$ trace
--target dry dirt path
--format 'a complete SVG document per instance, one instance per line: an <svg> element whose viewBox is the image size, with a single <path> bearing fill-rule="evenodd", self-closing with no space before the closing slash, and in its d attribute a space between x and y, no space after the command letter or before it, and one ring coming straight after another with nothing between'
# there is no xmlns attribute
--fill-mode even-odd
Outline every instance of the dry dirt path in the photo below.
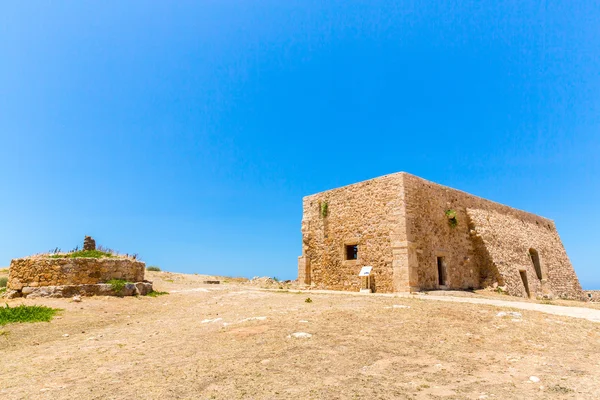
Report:
<svg viewBox="0 0 600 400"><path fill-rule="evenodd" d="M506 399L527 400L600 399L600 323L523 309L521 317L499 315L498 305L506 310L518 308L519 303L498 299L488 306L484 297L453 300L449 295L354 295L350 293L287 290L267 291L223 277L221 285L202 285L213 277L167 273L148 273L157 290L171 293L160 297L85 297L81 302L48 298L7 300L11 307L21 304L48 306L63 309L50 323L10 324L0 327L0 399L92 399L272 399L493 400ZM313 336L293 336L301 331ZM545 306L554 310L564 307Z"/></svg>
<svg viewBox="0 0 600 400"><path fill-rule="evenodd" d="M356 292L346 292L323 290L299 290L299 292L306 293L339 294L363 296L374 296L389 297L412 298L437 301L490 305L500 307L508 307L513 309L530 310L554 315L585 319L594 322L600 322L600 310L583 307L576 307L534 303L481 298L473 297L460 297L444 295L443 296L419 294L399 293L389 294L385 293L381 294L364 294Z"/></svg>

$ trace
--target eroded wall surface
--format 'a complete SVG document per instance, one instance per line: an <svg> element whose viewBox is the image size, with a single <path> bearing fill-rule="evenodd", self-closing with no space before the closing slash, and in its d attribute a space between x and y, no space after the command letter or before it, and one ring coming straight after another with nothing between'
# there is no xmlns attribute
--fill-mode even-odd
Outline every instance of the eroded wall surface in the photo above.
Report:
<svg viewBox="0 0 600 400"><path fill-rule="evenodd" d="M525 272L526 279L532 297L540 297L548 295L564 298L583 299L584 297L580 284L555 227L552 222L525 221L517 217L492 211L477 209L467 210L472 223L475 235L481 238L493 262L496 266L502 278L501 284L506 286L508 294L527 297L526 291L521 270ZM537 272L530 254L530 249L534 249L538 254L540 268Z"/></svg>
<svg viewBox="0 0 600 400"><path fill-rule="evenodd" d="M299 281L313 284L314 286L329 289L358 291L361 286L361 280L358 276L361 267L368 265L373 267L373 278L372 289L378 292L394 292L394 268L399 269L403 255L394 253L393 244L403 241L403 204L402 175L394 174L305 197L303 203L302 233L303 237L303 253L298 262ZM358 244L358 260L345 260L345 245ZM322 206L325 201L327 205L327 214L323 215Z"/></svg>
<svg viewBox="0 0 600 400"><path fill-rule="evenodd" d="M411 286L415 289L434 289L439 287L438 280L437 257L444 257L447 275L447 287L453 289L477 288L490 285L496 282L507 285L510 294L520 296L526 293L518 270L525 270L532 295L542 294L541 284L537 278L528 250L533 247L538 251L542 264L547 271L548 288L557 296L581 298L582 292L577 278L552 221L545 218L500 204L457 190L430 182L409 174L404 174L404 185L406 200L406 215L407 237L417 254L417 263L411 265ZM453 228L446 217L446 210L455 211L457 224ZM494 220L490 225L487 220Z"/></svg>
<svg viewBox="0 0 600 400"><path fill-rule="evenodd" d="M25 287L57 286L91 284L103 283L113 279L120 279L132 282L139 282L144 281L145 263L127 258L64 258L30 257L12 260L9 271L8 288L12 290L20 290Z"/></svg>

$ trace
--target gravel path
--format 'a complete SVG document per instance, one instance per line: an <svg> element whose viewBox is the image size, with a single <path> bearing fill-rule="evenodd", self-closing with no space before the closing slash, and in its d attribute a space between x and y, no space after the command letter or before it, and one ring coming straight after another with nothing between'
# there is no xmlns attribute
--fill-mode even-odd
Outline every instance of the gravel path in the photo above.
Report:
<svg viewBox="0 0 600 400"><path fill-rule="evenodd" d="M576 307L553 305L514 301L509 301L472 297L459 297L446 295L442 296L438 296L429 294L390 293L363 294L356 292L347 292L324 290L299 290L300 292L311 293L320 293L350 295L369 296L396 297L416 298L426 300L490 305L494 306L536 311L549 314L578 318L600 323L600 310L583 307Z"/></svg>
<svg viewBox="0 0 600 400"><path fill-rule="evenodd" d="M600 322L600 310L582 307L572 307L524 302L496 300L497 299L471 298L447 296L424 295L418 297L426 300L430 300L480 304L492 305L500 307L507 307L525 310L531 310L550 314L585 319L595 322ZM410 296L414 297L414 295L406 294L406 298Z"/></svg>

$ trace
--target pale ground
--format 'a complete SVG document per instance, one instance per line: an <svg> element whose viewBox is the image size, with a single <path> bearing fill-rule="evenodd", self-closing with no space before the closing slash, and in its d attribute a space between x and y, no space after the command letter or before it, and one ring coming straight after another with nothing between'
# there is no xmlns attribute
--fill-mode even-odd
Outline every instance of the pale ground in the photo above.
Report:
<svg viewBox="0 0 600 400"><path fill-rule="evenodd" d="M42 304L65 309L51 323L15 324L0 327L0 399L126 399L201 399L270 398L319 399L600 399L600 322L527 310L518 310L523 318L497 317L498 312L533 306L536 302L514 302L507 296L491 296L491 301L508 302L511 308L453 301L482 301L482 296L467 294L452 297L445 293L397 297L320 292L268 291L232 280L220 285L204 285L205 276L158 273L148 273L157 290L174 292L157 298L84 298L80 304L66 299L9 300L8 304ZM309 332L313 337L301 339L287 337L294 332ZM581 312L569 302L570 307L559 307ZM541 380L534 384L529 377L536 376ZM585 311L598 312L592 306Z"/></svg>

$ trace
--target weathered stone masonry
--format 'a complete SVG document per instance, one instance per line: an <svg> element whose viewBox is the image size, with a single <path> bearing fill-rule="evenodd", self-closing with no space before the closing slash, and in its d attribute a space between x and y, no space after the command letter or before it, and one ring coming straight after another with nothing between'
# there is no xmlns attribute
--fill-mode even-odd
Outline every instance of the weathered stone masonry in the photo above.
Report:
<svg viewBox="0 0 600 400"><path fill-rule="evenodd" d="M309 196L303 198L303 218L302 222L303 252L298 264L299 281L319 287L340 290L358 290L361 282L357 274L362 266L373 265L373 289L380 292L416 291L442 288L455 289L479 288L491 285L500 285L511 295L528 296L525 283L531 296L556 296L581 299L583 295L579 282L552 221L536 215L518 210L453 189L439 185L405 173L398 173ZM358 245L358 256L356 260L347 260L346 245ZM455 227L449 222L449 216L456 216Z"/></svg>
<svg viewBox="0 0 600 400"><path fill-rule="evenodd" d="M121 256L115 256L103 258L69 257L60 257L56 258L45 255L39 255L30 257L12 260L9 271L8 290L5 295L9 298L22 297L32 298L37 297L71 297L75 295L87 296L100 295L116 295L120 296L145 295L152 291L152 283L144 280L145 270L145 263L134 259ZM106 283L112 280L122 280L126 282L121 289L116 289L110 284Z"/></svg>
<svg viewBox="0 0 600 400"><path fill-rule="evenodd" d="M140 282L144 280L145 264L139 261L126 258L64 258L31 257L12 260L9 271L8 289L20 290L24 287L56 286L69 285L97 284L106 282L112 279L120 279L131 282Z"/></svg>

